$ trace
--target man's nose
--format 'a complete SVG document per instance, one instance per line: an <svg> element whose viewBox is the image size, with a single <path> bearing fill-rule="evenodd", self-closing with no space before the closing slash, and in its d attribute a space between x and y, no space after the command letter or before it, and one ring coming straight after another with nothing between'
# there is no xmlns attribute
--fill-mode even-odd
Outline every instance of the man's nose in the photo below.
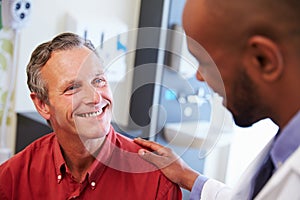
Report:
<svg viewBox="0 0 300 200"><path fill-rule="evenodd" d="M85 90L86 90L85 93L86 99L86 103L98 104L101 100L101 95L100 91L96 88L92 86L88 86Z"/></svg>

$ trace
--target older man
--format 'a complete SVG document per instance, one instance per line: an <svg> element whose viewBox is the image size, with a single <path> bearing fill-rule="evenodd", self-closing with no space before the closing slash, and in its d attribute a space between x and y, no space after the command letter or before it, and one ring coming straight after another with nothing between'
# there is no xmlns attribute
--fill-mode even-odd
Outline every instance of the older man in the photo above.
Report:
<svg viewBox="0 0 300 200"><path fill-rule="evenodd" d="M34 51L27 67L28 85L31 92L31 98L37 110L51 125L54 132L43 137L32 143L24 150L0 166L0 199L78 199L164 199L181 199L181 192L179 187L171 182L156 168L139 157L136 153L139 147L134 142L115 132L111 125L113 99L102 65L94 47L91 43L72 33L62 33L52 40L38 46Z"/></svg>

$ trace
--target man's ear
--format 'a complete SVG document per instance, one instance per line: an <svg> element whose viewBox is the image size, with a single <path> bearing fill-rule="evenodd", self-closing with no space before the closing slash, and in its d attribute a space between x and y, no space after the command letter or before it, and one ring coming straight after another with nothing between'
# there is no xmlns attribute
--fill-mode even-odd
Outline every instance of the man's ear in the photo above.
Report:
<svg viewBox="0 0 300 200"><path fill-rule="evenodd" d="M30 96L37 110L44 119L49 120L50 118L50 112L49 105L45 103L45 102L38 98L36 92L35 94L34 92L30 94Z"/></svg>
<svg viewBox="0 0 300 200"><path fill-rule="evenodd" d="M276 80L280 78L284 69L283 56L278 45L275 42L268 38L263 36L255 35L257 36L252 36L248 41L248 48L250 49L251 55L250 65L251 67L255 67L255 70L259 73L255 74L258 75L265 81L271 82Z"/></svg>

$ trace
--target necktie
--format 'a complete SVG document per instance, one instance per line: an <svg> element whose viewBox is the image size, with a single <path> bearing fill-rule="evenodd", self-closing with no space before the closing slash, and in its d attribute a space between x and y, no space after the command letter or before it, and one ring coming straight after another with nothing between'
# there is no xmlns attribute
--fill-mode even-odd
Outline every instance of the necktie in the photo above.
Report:
<svg viewBox="0 0 300 200"><path fill-rule="evenodd" d="M273 173L274 168L274 164L273 163L270 155L269 154L268 158L262 166L260 170L257 174L254 183L254 187L252 197L253 200L256 196L267 182L272 175Z"/></svg>

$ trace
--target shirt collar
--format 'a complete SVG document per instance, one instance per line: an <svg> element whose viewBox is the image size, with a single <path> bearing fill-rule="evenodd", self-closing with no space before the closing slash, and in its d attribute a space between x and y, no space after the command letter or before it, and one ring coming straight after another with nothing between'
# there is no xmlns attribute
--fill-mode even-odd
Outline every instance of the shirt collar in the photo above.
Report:
<svg viewBox="0 0 300 200"><path fill-rule="evenodd" d="M109 133L107 134L106 139L103 144L100 151L92 165L90 167L88 171L88 176L89 174L88 180L89 178L89 183L91 183L95 184L102 175L104 171L104 169L108 166L111 159L113 153L116 148L115 147L118 142L118 140L116 136L116 132L114 130L112 126L111 125Z"/></svg>
<svg viewBox="0 0 300 200"><path fill-rule="evenodd" d="M62 179L64 174L66 171L66 166L64 158L63 158L59 143L58 142L56 135L53 141L53 157L55 168L56 175L57 179L57 182L60 183Z"/></svg>
<svg viewBox="0 0 300 200"><path fill-rule="evenodd" d="M271 156L276 169L281 166L281 164L285 162L288 157L300 146L300 135L299 131L300 117L300 111L298 111L298 112L283 129L280 133L279 132L276 141L275 139L273 146L271 150Z"/></svg>
<svg viewBox="0 0 300 200"><path fill-rule="evenodd" d="M110 161L111 156L115 148L114 148L118 141L116 137L116 133L111 125L109 133L106 136L106 138L102 146L100 151L92 165L90 167L87 173L88 178L91 185L95 185L95 183L99 178L104 170L104 168L109 165L108 164ZM55 168L58 184L61 181L65 173L66 173L67 167L61 151L60 146L57 140L57 137L55 137L54 142L54 156L53 154L54 160Z"/></svg>

